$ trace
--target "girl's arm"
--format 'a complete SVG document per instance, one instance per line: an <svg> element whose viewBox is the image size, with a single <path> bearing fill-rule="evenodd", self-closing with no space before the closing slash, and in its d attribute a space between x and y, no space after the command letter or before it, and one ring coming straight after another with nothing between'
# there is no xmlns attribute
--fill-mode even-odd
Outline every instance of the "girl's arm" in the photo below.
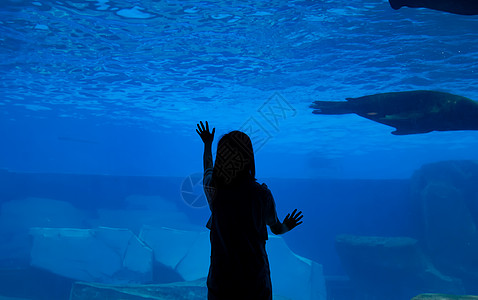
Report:
<svg viewBox="0 0 478 300"><path fill-rule="evenodd" d="M209 126L207 121L205 122L205 126L202 121L197 125L196 133L197 132L198 133L204 143L204 154L203 159L204 167L204 171L209 168L213 168L212 147L212 143L214 138L215 128L212 129L212 132L209 132Z"/></svg>
<svg viewBox="0 0 478 300"><path fill-rule="evenodd" d="M212 145L212 143L205 143L204 146L204 153L203 158L204 170L205 172L208 168L212 168L213 166L212 149L211 151Z"/></svg>

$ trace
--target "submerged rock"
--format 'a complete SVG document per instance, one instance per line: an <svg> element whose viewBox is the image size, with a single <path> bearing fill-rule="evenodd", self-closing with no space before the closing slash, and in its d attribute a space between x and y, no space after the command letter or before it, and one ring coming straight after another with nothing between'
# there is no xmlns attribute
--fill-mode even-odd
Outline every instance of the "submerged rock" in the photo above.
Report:
<svg viewBox="0 0 478 300"><path fill-rule="evenodd" d="M192 231L161 227L157 227L145 226L140 233L139 238L154 250L154 258L157 262L169 267L178 273L184 280L189 281L195 280L206 277L208 273L210 252L209 231Z"/></svg>
<svg viewBox="0 0 478 300"><path fill-rule="evenodd" d="M421 226L419 241L409 238L391 238L338 236L336 242L337 251L346 270L357 287L366 293L389 299L402 299L425 292L431 292L450 294L478 294L478 218L478 161L446 161L424 165L415 172L411 180L411 190L416 212L411 215L419 216L417 221Z"/></svg>
<svg viewBox="0 0 478 300"><path fill-rule="evenodd" d="M463 293L464 291L461 281L445 276L435 269L423 253L418 245L418 240L406 237L382 237L342 235L336 238L336 248L344 267L358 290L365 294L374 296L380 299L407 299L421 292L430 291L453 293Z"/></svg>
<svg viewBox="0 0 478 300"><path fill-rule="evenodd" d="M414 173L412 180L412 191L422 216L422 235L425 253L430 257L434 265L443 272L460 279L464 282L467 294L478 294L478 185L478 161L445 161L426 165Z"/></svg>
<svg viewBox="0 0 478 300"><path fill-rule="evenodd" d="M12 299L21 298L36 300L68 300L72 285L74 281L70 279L57 275L47 271L36 268L29 267L24 268L0 269L0 295L5 296L12 297Z"/></svg>
<svg viewBox="0 0 478 300"><path fill-rule="evenodd" d="M155 258L160 263L170 267L180 274L182 278L191 281L206 277L208 273L210 253L209 231L190 231L167 228L155 228L147 226L141 231L140 238L153 249ZM325 281L322 269L322 265L295 254L289 249L282 238L275 236L270 236L266 244L270 264L273 293L296 300L316 300L326 299Z"/></svg>
<svg viewBox="0 0 478 300"><path fill-rule="evenodd" d="M90 283L78 282L73 285L71 293L70 300L97 300L110 299L133 300L203 300L207 298L207 290L204 279L192 282L183 282L164 284L125 286L119 286Z"/></svg>
<svg viewBox="0 0 478 300"><path fill-rule="evenodd" d="M67 202L50 199L32 197L3 202L1 206L0 225L0 264L0 268L23 267L27 267L29 262L31 243L29 233L30 227L62 227L85 228L84 220L87 213L74 207L73 205Z"/></svg>
<svg viewBox="0 0 478 300"><path fill-rule="evenodd" d="M436 264L444 269L456 274L461 272L460 270L466 268L473 270L478 271L478 232L470 210L467 206L463 191L453 186L442 183L429 183L422 191L422 197L424 228L424 238L428 253Z"/></svg>
<svg viewBox="0 0 478 300"><path fill-rule="evenodd" d="M32 228L30 232L33 238L33 244L31 252L31 265L66 277L78 280L105 283L114 283L118 284L129 283L152 283L152 250L141 241L129 230L100 227L95 229L47 228Z"/></svg>
<svg viewBox="0 0 478 300"><path fill-rule="evenodd" d="M412 298L412 300L478 300L478 296L464 295L455 295L437 294L433 294L427 293L429 294L421 294Z"/></svg>
<svg viewBox="0 0 478 300"><path fill-rule="evenodd" d="M273 292L280 295L296 300L323 300L327 299L324 274L322 265L293 253L287 245L282 237L271 235L266 245L269 258L272 282Z"/></svg>
<svg viewBox="0 0 478 300"><path fill-rule="evenodd" d="M126 286L118 286L90 283L78 282L74 284L71 293L70 300L99 300L110 299L133 300L202 300L207 299L207 294L206 279L204 278L199 280L186 282L180 282L165 284L144 285ZM274 295L274 300L291 300L290 298Z"/></svg>

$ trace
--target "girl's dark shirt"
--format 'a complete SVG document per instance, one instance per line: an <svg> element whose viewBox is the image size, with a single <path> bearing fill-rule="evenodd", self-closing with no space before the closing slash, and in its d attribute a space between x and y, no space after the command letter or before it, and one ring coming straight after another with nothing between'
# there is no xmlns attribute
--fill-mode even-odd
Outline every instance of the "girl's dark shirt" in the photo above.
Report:
<svg viewBox="0 0 478 300"><path fill-rule="evenodd" d="M212 168L205 170L203 182L211 213L207 226L210 230L211 250L211 263L209 280L233 280L242 282L249 281L256 282L270 273L265 247L265 243L268 237L266 224L270 226L279 222L276 211L274 200L270 191L265 184L260 184L253 180L246 180L234 186L217 189L211 186L212 176Z"/></svg>

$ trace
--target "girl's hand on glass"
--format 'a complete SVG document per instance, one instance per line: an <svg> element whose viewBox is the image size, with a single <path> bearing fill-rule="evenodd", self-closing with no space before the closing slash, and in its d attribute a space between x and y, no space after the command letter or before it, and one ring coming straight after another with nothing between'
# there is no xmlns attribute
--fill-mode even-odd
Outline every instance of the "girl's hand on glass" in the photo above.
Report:
<svg viewBox="0 0 478 300"><path fill-rule="evenodd" d="M302 212L300 210L297 214L297 209L295 209L291 214L287 214L283 222L288 229L291 230L302 223L301 219L303 218Z"/></svg>
<svg viewBox="0 0 478 300"><path fill-rule="evenodd" d="M197 126L196 132L198 133L202 140L205 144L212 144L214 137L215 132L215 128L212 129L212 132L209 131L209 126L207 121L205 122L205 126L201 120L200 122Z"/></svg>

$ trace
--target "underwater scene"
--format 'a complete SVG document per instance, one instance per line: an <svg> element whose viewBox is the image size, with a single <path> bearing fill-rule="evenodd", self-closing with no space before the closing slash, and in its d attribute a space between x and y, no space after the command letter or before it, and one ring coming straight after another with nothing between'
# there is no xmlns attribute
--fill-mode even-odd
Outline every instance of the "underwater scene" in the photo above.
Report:
<svg viewBox="0 0 478 300"><path fill-rule="evenodd" d="M0 0L0 300L67 300L220 299L333 300L478 299L478 2L470 0L234 1L224 0L186 1L164 0ZM247 136L234 147L217 143L238 132ZM226 173L234 176L221 183ZM267 295L252 291L268 289Z"/></svg>

